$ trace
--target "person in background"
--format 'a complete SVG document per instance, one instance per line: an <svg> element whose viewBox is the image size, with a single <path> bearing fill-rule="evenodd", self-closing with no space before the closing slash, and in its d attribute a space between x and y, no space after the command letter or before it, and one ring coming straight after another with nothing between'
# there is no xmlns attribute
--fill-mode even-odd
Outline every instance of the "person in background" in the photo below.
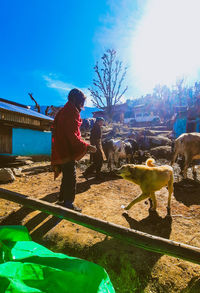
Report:
<svg viewBox="0 0 200 293"><path fill-rule="evenodd" d="M91 154L91 160L92 164L87 168L83 174L83 176L87 178L90 175L95 171L97 180L98 178L99 180L101 176L100 173L103 163L103 162L105 159L105 155L103 151L102 144L102 127L104 123L104 118L102 117L97 117L97 118L91 131L90 137L90 141L91 145L95 146L97 150L95 153Z"/></svg>
<svg viewBox="0 0 200 293"><path fill-rule="evenodd" d="M76 191L76 161L80 160L87 152L92 153L96 151L96 147L85 142L81 137L80 128L82 121L80 115L81 110L84 106L85 101L86 97L83 92L75 88L70 91L68 97L68 101L65 105L57 114L55 118L53 123L52 140L52 148L51 163L53 167L54 173L54 180L62 171L62 179L61 183L59 196L58 203L61 204L70 209L81 212L80 208L75 206L74 203Z"/></svg>

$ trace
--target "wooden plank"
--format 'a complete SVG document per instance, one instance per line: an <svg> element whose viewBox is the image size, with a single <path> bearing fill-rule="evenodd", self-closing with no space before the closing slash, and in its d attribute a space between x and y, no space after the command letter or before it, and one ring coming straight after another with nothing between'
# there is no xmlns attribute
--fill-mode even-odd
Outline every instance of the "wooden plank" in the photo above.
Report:
<svg viewBox="0 0 200 293"><path fill-rule="evenodd" d="M12 152L12 128L10 127L8 127L0 125L0 153L11 154Z"/></svg>
<svg viewBox="0 0 200 293"><path fill-rule="evenodd" d="M200 248L199 248L167 239L152 235L139 231L127 228L111 223L89 216L85 215L63 207L40 200L25 196L19 193L14 192L6 190L7 189L0 188L0 198L15 202L22 205L26 206L35 210L39 210L57 217L63 219L70 221L96 231L119 239L122 241L132 245L136 247L144 249L150 251L168 255L195 263L200 265Z"/></svg>

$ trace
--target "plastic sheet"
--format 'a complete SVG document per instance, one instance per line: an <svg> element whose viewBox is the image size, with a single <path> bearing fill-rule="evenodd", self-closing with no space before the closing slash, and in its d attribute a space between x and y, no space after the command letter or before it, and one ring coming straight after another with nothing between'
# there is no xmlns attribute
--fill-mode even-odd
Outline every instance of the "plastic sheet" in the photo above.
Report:
<svg viewBox="0 0 200 293"><path fill-rule="evenodd" d="M114 293L115 291L107 273L102 267L91 262L59 253L55 253L33 241L31 241L31 238L25 226L0 226L0 293L26 293L24 292L57 293Z"/></svg>

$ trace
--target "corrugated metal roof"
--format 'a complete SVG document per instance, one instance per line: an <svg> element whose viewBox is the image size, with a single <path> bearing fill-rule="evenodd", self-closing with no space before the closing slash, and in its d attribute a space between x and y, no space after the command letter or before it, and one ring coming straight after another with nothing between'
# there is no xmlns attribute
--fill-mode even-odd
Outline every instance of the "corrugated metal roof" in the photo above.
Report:
<svg viewBox="0 0 200 293"><path fill-rule="evenodd" d="M27 115L41 119L49 120L53 120L52 118L43 114L37 112L30 109L18 106L8 103L1 101L0 102L0 109L3 109L8 111L15 112Z"/></svg>

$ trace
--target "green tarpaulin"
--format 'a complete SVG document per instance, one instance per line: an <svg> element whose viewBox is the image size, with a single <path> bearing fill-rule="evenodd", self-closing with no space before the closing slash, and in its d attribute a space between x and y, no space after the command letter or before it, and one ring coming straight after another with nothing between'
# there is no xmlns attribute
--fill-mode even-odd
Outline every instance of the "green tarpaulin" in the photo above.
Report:
<svg viewBox="0 0 200 293"><path fill-rule="evenodd" d="M22 293L29 292L68 293L114 293L115 291L107 273L102 267L93 263L78 258L72 257L59 253L55 253L31 240L31 238L25 226L0 226L0 293Z"/></svg>

